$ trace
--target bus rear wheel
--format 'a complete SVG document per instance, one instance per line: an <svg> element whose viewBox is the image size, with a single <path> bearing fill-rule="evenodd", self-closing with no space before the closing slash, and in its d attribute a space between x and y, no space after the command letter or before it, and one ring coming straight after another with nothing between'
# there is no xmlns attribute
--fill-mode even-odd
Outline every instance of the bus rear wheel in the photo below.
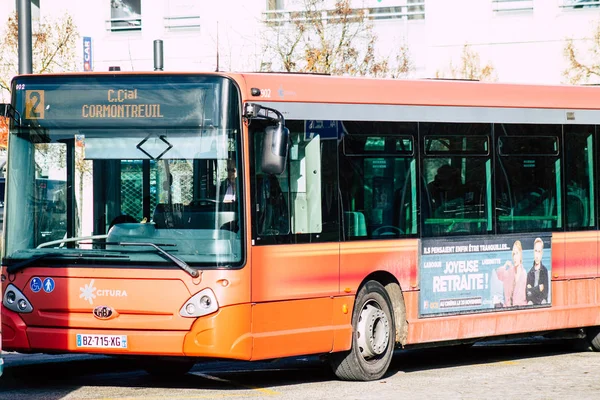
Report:
<svg viewBox="0 0 600 400"><path fill-rule="evenodd" d="M380 379L386 373L392 358L395 342L395 324L393 316L392 304L388 294L385 289L378 281L368 281L358 292L352 317L353 334L351 351L332 354L330 361L333 371L337 377L343 380L368 381Z"/></svg>
<svg viewBox="0 0 600 400"><path fill-rule="evenodd" d="M586 333L586 337L593 350L597 352L600 352L600 326L595 326L597 327L593 327L587 328Z"/></svg>

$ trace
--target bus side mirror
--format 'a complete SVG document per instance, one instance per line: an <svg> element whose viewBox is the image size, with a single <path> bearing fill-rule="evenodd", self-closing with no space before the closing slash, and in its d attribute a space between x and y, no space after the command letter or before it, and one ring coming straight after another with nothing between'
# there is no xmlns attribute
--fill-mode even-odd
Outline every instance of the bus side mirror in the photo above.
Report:
<svg viewBox="0 0 600 400"><path fill-rule="evenodd" d="M19 126L21 121L20 122L21 117L20 115L14 108L11 104L5 103L0 103L0 117L4 117L7 118L14 120Z"/></svg>
<svg viewBox="0 0 600 400"><path fill-rule="evenodd" d="M263 148L261 166L263 173L277 175L281 174L285 169L287 159L289 144L289 130L279 122L276 126L268 126L265 130L265 135L263 144Z"/></svg>

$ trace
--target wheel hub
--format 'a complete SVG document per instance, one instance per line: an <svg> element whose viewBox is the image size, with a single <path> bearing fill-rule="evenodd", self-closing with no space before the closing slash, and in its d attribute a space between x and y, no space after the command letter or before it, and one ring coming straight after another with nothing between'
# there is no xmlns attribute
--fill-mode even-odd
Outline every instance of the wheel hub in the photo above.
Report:
<svg viewBox="0 0 600 400"><path fill-rule="evenodd" d="M370 304L366 304L361 312L357 328L357 342L361 353L366 360L383 354L387 347L390 335L389 330L389 321L384 312L380 309Z"/></svg>

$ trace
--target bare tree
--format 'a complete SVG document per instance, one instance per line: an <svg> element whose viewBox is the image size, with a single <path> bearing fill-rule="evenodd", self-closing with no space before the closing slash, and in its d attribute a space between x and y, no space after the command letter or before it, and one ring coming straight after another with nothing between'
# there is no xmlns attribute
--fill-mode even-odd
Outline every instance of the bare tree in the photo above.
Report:
<svg viewBox="0 0 600 400"><path fill-rule="evenodd" d="M577 50L572 38L567 40L563 51L568 63L568 67L563 71L563 75L568 83L574 84L589 83L596 83L600 82L600 22L594 28L588 50L582 53L587 55L587 62L583 60L585 57Z"/></svg>
<svg viewBox="0 0 600 400"><path fill-rule="evenodd" d="M68 71L74 71L76 67L76 58L75 53L76 41L79 36L77 29L71 16L67 13L57 19L43 19L32 24L32 68L34 73L44 73ZM8 19L4 31L0 36L0 100L4 101L10 97L10 81L18 72L18 15L14 12Z"/></svg>
<svg viewBox="0 0 600 400"><path fill-rule="evenodd" d="M367 10L350 7L351 0L337 0L333 9L326 9L326 0L303 0L302 10L288 13L275 13L268 18L264 54L272 59L263 61L261 70L318 73L338 75L385 77L405 77L414 69L407 46L403 45L399 46L395 57L391 63L387 57L378 57L375 50L377 41L372 22L368 16Z"/></svg>
<svg viewBox="0 0 600 400"><path fill-rule="evenodd" d="M71 15L66 13L61 17L54 19L43 19L32 22L32 73L47 73L71 71L76 70L76 40L80 37ZM8 19L4 30L0 36L0 100L5 101L9 99L11 90L10 83L12 78L18 74L18 15L14 12ZM57 165L62 165L57 163L65 157L64 151L53 148L42 149L46 144L41 143L37 145L41 155L45 155L45 162L52 162ZM0 124L0 146L6 145L8 132L7 124ZM86 166L77 164L77 168L80 173L80 180L83 176L87 171Z"/></svg>
<svg viewBox="0 0 600 400"><path fill-rule="evenodd" d="M480 55L467 44L464 44L460 58L460 62L456 66L451 60L447 71L440 70L436 71L436 78L445 78L484 81L496 81L497 79L496 72L492 64L488 63L482 66Z"/></svg>

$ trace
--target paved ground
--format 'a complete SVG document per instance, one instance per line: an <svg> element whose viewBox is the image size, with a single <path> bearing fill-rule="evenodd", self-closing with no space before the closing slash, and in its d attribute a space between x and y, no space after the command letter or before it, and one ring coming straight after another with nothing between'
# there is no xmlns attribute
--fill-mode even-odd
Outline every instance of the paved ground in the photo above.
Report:
<svg viewBox="0 0 600 400"><path fill-rule="evenodd" d="M471 399L504 398L529 400L546 399L597 399L600 392L600 353L595 353L578 341L531 341L499 342L469 347L400 351L395 356L388 375L379 381L369 382L343 382L336 379L329 370L325 361L317 357L303 357L256 363L240 362L214 362L197 364L191 372L178 378L158 379L140 369L140 365L128 360L99 356L73 355L59 356L6 354L6 374L0 381L0 399L12 400L31 399L137 399L145 400L162 399L276 399L289 400L326 399L396 400L401 399Z"/></svg>

